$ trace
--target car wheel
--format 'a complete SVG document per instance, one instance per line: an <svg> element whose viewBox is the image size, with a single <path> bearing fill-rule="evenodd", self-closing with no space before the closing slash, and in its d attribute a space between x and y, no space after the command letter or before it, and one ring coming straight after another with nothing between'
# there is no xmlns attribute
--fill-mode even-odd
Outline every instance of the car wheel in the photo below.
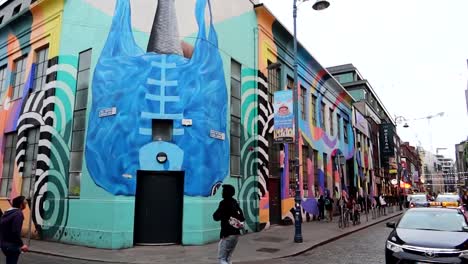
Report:
<svg viewBox="0 0 468 264"><path fill-rule="evenodd" d="M384 250L386 251L385 254L385 263L388 264L397 264L397 261L393 258L391 254L393 253L388 252L388 249Z"/></svg>

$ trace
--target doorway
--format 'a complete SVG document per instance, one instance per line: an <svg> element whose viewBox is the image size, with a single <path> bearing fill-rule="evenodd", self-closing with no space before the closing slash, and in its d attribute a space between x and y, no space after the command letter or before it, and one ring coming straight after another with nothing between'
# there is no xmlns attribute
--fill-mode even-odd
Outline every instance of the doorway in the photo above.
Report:
<svg viewBox="0 0 468 264"><path fill-rule="evenodd" d="M137 182L135 200L134 244L139 245L181 244L182 239L183 196L184 184L184 173L179 171L137 171Z"/></svg>
<svg viewBox="0 0 468 264"><path fill-rule="evenodd" d="M281 214L281 209L280 182L281 182L279 178L268 178L268 182L267 187L269 195L269 212L270 224L280 224L282 219Z"/></svg>

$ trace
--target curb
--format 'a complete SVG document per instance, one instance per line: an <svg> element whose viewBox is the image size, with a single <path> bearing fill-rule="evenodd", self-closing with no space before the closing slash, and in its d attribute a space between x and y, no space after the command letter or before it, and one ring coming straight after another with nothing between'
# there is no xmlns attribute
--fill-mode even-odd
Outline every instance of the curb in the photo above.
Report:
<svg viewBox="0 0 468 264"><path fill-rule="evenodd" d="M317 243L307 248L296 253L278 257L270 258L270 260L278 259L282 259L297 256L309 251L347 236L365 229L381 223L390 219L394 218L403 214L405 212L401 212L385 218L380 219L377 221L368 225L363 226L356 229ZM142 264L145 262L130 262L114 261L98 259L89 258L81 257L76 257L64 254L54 253L42 251L33 250L29 250L29 252L42 255L49 256L64 258L68 259L81 260L93 262L106 263L123 264L127 264L131 263L136 264ZM239 263L251 262L255 262L269 260L267 259L263 260L246 260Z"/></svg>
<svg viewBox="0 0 468 264"><path fill-rule="evenodd" d="M30 250L28 252L41 255L57 257L68 259L79 260L87 261L92 262L106 263L125 264L131 264L128 262L114 261L98 259L89 258L81 257L76 257L64 254L54 253L42 251ZM135 262L131 262L134 264L139 264L141 263Z"/></svg>
<svg viewBox="0 0 468 264"><path fill-rule="evenodd" d="M355 233L363 230L381 223L388 220L399 216L403 214L405 212L400 212L398 213L393 215L385 218L380 219L377 221L371 224L364 226L360 227L356 229L342 234L331 238L320 242L304 250L302 250L296 253L288 255L275 258L273 259L280 259L298 256L316 248L335 241L342 238Z"/></svg>

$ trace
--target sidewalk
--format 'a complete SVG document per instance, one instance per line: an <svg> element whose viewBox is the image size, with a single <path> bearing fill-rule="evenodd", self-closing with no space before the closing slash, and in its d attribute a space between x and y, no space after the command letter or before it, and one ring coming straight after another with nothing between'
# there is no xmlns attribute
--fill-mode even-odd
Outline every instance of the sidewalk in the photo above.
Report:
<svg viewBox="0 0 468 264"><path fill-rule="evenodd" d="M267 230L255 233L250 233L241 237L233 258L234 263L281 258L297 255L352 233L387 220L403 213L397 210L392 214L388 214L373 220L370 214L368 223L365 215L361 215L361 225L351 226L339 230L336 217L333 223L316 222L302 223L303 243L298 244L293 242L294 232L294 225L284 226L274 226ZM35 253L51 255L77 259L113 263L136 263L140 264L153 263L217 263L217 243L200 246L151 246L117 250L105 250L36 240L32 240L30 250Z"/></svg>

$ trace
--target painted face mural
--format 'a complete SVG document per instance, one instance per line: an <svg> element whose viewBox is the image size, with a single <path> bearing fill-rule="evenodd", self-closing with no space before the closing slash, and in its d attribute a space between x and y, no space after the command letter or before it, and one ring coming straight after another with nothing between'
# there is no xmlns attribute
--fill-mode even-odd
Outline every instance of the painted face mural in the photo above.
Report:
<svg viewBox="0 0 468 264"><path fill-rule="evenodd" d="M212 135L226 135L227 93L222 62L217 45L217 36L211 20L206 24L204 16L207 5L211 14L211 7L208 0L197 0L195 14L199 30L192 57L188 58L183 57L180 42L169 39L177 28L173 18L176 11L172 0L160 0L147 51L146 53L135 43L131 27L130 6L129 0L118 0L110 32L106 43L95 69L93 81L92 106L90 111L86 150L86 163L91 176L98 185L112 194L121 195L135 195L137 170L185 170L185 194L191 196L209 196L214 185L224 179L228 175L229 145L228 141ZM159 127L154 124L154 120L165 120L172 124L172 140L163 141L153 140L153 131ZM156 163L156 155L161 152L167 153L168 161L163 164ZM117 111L115 115L104 117L99 116L100 111L113 108ZM192 119L192 126L182 126L182 119Z"/></svg>

